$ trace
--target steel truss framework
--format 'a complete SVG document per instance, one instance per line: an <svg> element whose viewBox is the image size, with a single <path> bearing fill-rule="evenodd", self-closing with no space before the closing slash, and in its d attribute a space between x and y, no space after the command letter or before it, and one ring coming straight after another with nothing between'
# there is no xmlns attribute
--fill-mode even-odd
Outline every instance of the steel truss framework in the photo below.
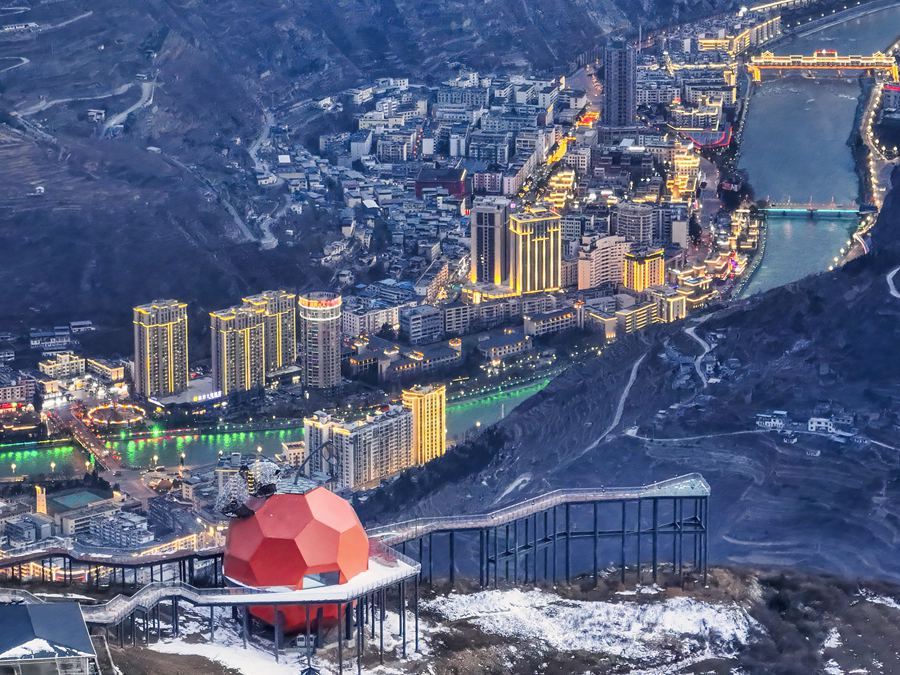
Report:
<svg viewBox="0 0 900 675"><path fill-rule="evenodd" d="M275 621L270 634L276 661L286 650L281 607L302 605L307 609L306 632L300 637L307 656L307 673L314 673L309 655L322 644L323 635L309 630L321 617L324 604L337 608L337 650L339 672L343 673L345 648L350 650L360 674L367 643L376 643L381 663L384 658L384 624L386 609L396 607L400 618L401 656L406 657L408 648L419 649L419 583L456 585L459 579L477 580L481 588L560 581L591 575L596 583L611 565L617 568L621 583L657 581L664 566L683 581L690 577L706 584L708 569L709 484L698 474L691 474L643 487L559 490L487 514L419 519L372 529L367 533L382 559L402 563L403 569L382 584L335 596L340 601L300 601L286 593L227 586L222 567L223 551L215 549L197 552L184 551L144 557L131 555L114 556L58 549L31 552L0 560L0 573L11 579L24 579L23 567L40 566L42 582L45 568L62 571L61 581L69 585L77 580L99 587L138 587L138 575L149 573L151 582L129 596L119 595L103 605L84 605L85 621L125 644L157 640L165 634L159 616L168 615L171 636L179 636L179 603L208 608L210 641L215 637L214 608L229 607L240 626L245 646L263 631L250 614L250 606L272 606ZM0 601L44 601L21 589L0 588ZM208 588L194 586L202 576ZM411 638L408 623L410 611L413 619Z"/></svg>

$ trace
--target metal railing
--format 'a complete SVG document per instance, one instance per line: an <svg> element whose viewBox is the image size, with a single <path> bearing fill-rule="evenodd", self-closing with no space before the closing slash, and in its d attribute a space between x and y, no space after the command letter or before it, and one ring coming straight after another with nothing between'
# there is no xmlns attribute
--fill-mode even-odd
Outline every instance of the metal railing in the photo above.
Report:
<svg viewBox="0 0 900 675"><path fill-rule="evenodd" d="M606 501L632 500L650 498L709 497L711 488L699 473L693 473L640 487L622 488L578 488L554 491L487 513L414 519L367 530L369 537L391 545L416 539L434 532L447 531L473 530L501 526L549 509L566 504Z"/></svg>
<svg viewBox="0 0 900 675"><path fill-rule="evenodd" d="M380 589L389 587L418 575L421 569L419 563L377 541L370 541L370 560L378 563L379 570L368 569L371 574L364 572L345 583L306 589L261 588L237 585L213 588L199 588L181 581L155 582L145 585L132 596L117 595L106 603L82 606L82 611L86 622L102 625L116 625L136 611L147 612L164 600L177 598L198 606L299 605L345 604ZM11 590L8 595L30 602L26 596L35 597L25 591ZM6 591L0 591L1 599Z"/></svg>

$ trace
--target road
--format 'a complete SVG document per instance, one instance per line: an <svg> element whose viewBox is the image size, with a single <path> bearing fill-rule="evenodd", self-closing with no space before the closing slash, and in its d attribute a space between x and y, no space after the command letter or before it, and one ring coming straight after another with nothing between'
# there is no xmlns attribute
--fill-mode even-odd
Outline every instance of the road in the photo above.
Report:
<svg viewBox="0 0 900 675"><path fill-rule="evenodd" d="M141 82L141 96L137 102L123 111L114 115L106 120L103 129L103 137L107 136L111 129L118 125L123 124L129 115L133 112L152 103L156 82Z"/></svg>
<svg viewBox="0 0 900 675"><path fill-rule="evenodd" d="M627 398L635 382L639 368L646 356L646 352L636 360L631 369L629 379L620 397L614 417L611 423L604 433L582 450L577 457L580 457L594 449L620 424Z"/></svg>
<svg viewBox="0 0 900 675"><path fill-rule="evenodd" d="M900 299L900 292L896 287L894 279L898 272L900 272L900 265L889 272L886 276L886 281L888 286L889 292L892 297Z"/></svg>
<svg viewBox="0 0 900 675"><path fill-rule="evenodd" d="M130 82L122 85L109 92L101 94L87 96L66 98L47 100L43 100L24 109L16 112L21 117L27 117L43 111L58 104L79 101L83 101L98 100L115 97L123 94L133 87L134 83Z"/></svg>
<svg viewBox="0 0 900 675"><path fill-rule="evenodd" d="M711 351L712 347L703 339L696 335L696 328L709 318L710 315L705 315L689 328L685 328L684 332L701 346L702 352L694 361L695 369L703 384L703 388L707 388L708 382L706 376L701 367L701 360Z"/></svg>
<svg viewBox="0 0 900 675"><path fill-rule="evenodd" d="M29 58L14 56L8 57L0 57L0 60L6 60L17 59L20 61L14 64L0 69L0 73L7 72L30 63Z"/></svg>
<svg viewBox="0 0 900 675"><path fill-rule="evenodd" d="M677 442L703 440L705 439L753 434L768 433L771 431L764 429L743 430L731 432L724 432L685 437L671 438L650 437L638 435L638 427L633 427L625 431L625 435L640 440L651 442Z"/></svg>

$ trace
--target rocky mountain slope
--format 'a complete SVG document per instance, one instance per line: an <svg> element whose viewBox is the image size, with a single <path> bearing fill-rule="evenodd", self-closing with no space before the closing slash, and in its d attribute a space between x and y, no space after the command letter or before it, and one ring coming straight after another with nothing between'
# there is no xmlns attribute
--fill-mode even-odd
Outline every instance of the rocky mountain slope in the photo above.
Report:
<svg viewBox="0 0 900 675"><path fill-rule="evenodd" d="M401 0L216 0L22 0L0 10L0 24L33 23L35 30L0 34L0 142L5 161L0 164L0 285L7 289L0 319L7 326L18 321L52 323L81 317L112 325L128 322L127 308L160 294L182 297L197 305L196 316L266 285L302 286L310 268L304 254L256 250L251 223L239 223L250 204L261 214L278 205L257 192L247 148L263 127L263 107L280 109L388 74L435 82L463 64L481 69L520 68L561 75L575 56L592 47L608 32L674 21L726 8L734 3L708 0L550 0L534 4L517 0L454 0L448 2ZM108 119L98 127L87 119L89 108L105 108ZM124 124L124 133L113 139L115 123ZM22 319L29 307L41 317ZM161 150L151 157L148 146Z"/></svg>
<svg viewBox="0 0 900 675"><path fill-rule="evenodd" d="M886 276L900 265L900 169L894 169L894 189L884 207L874 234L875 252L831 274L821 274L699 317L698 336L720 335L711 354L731 372L708 386L692 371L685 389L682 369L672 362L672 353L695 358L702 347L679 326L661 327L619 342L593 363L566 373L520 407L478 443L450 452L444 460L406 474L363 506L370 520L410 517L412 513L443 514L484 511L561 486L636 485L694 471L702 473L712 486L710 561L784 565L864 577L900 579L900 561L892 554L900 537L900 416L900 298L892 295ZM824 401L856 415L856 425L874 442L840 444L820 436L800 435L796 444L785 444L778 434L755 430L754 414L781 408L803 422ZM624 399L621 423L611 425L632 371L636 379Z"/></svg>

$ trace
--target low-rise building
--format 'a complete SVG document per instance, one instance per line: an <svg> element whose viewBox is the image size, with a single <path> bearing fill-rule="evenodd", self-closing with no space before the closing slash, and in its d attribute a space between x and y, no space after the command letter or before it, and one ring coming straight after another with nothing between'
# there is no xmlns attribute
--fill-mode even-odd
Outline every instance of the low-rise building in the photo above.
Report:
<svg viewBox="0 0 900 675"><path fill-rule="evenodd" d="M154 534L149 529L149 524L147 518L135 513L117 511L105 516L92 519L89 530L92 538L104 545L125 549L135 549L154 541Z"/></svg>
<svg viewBox="0 0 900 675"><path fill-rule="evenodd" d="M527 336L540 336L569 330L577 327L577 312L575 308L569 307L548 312L531 314L524 317L524 331Z"/></svg>
<svg viewBox="0 0 900 675"><path fill-rule="evenodd" d="M478 339L477 350L487 359L495 362L530 351L532 347L532 338L520 330L512 329L507 329L498 334L486 335Z"/></svg>
<svg viewBox="0 0 900 675"><path fill-rule="evenodd" d="M71 352L59 352L46 359L42 360L38 363L38 368L40 372L51 378L58 379L64 379L85 374L86 364L86 359Z"/></svg>

